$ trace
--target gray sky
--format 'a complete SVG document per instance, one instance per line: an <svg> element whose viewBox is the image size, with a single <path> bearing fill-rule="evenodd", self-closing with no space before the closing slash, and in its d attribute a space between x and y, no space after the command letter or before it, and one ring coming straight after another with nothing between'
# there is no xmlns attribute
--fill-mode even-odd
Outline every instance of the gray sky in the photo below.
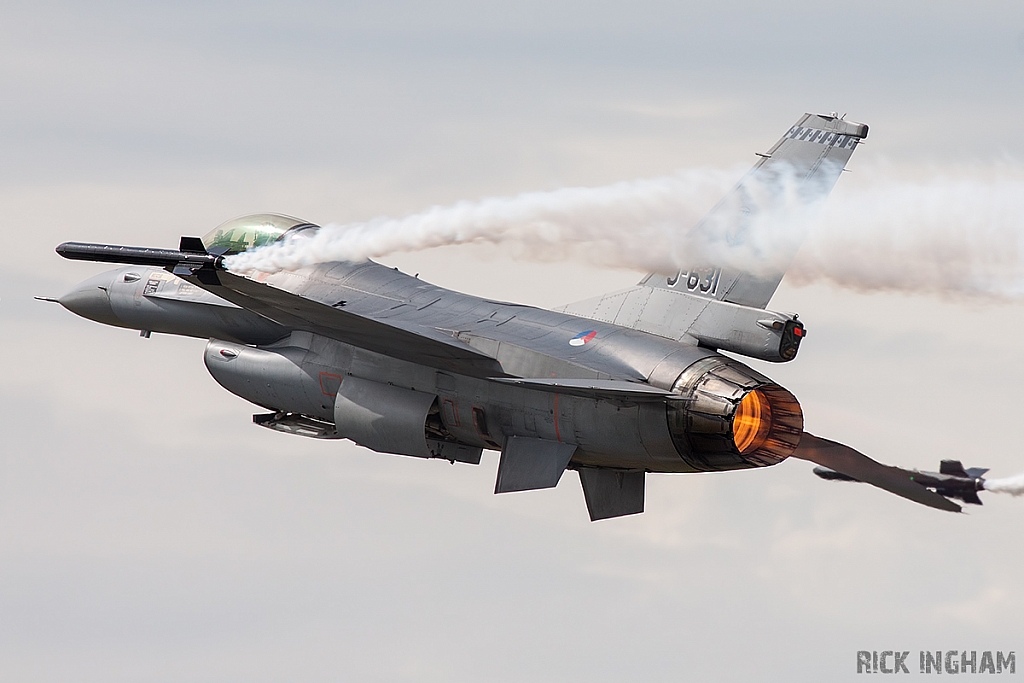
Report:
<svg viewBox="0 0 1024 683"><path fill-rule="evenodd" d="M866 487L820 482L802 461L754 472L649 478L645 515L590 524L575 473L551 491L493 496L495 453L476 467L375 454L351 445L282 436L252 426L254 407L220 389L201 364L203 342L101 327L30 296L60 294L101 267L62 261L52 248L66 239L166 246L241 214L276 210L324 223L400 214L464 199L657 176L681 168L749 164L805 111L838 111L873 127L850 168L942 169L1024 158L1024 7L1018 2L867 2L813 7L801 2L587 3L549 1L512 3L6 3L0 6L0 200L7 252L0 274L0 677L12 681L837 681L855 679L856 650L910 649L913 676L917 649L1024 650L1023 501L991 494L967 516L940 514ZM811 431L842 440L886 462L925 468L952 457L1004 477L1024 470L1020 412L1022 307L783 284L772 307L800 312L811 332L798 361L778 368L751 363L798 394ZM440 285L548 307L629 285L637 273L597 270L582 263L522 264L482 248L459 247L385 259Z"/></svg>

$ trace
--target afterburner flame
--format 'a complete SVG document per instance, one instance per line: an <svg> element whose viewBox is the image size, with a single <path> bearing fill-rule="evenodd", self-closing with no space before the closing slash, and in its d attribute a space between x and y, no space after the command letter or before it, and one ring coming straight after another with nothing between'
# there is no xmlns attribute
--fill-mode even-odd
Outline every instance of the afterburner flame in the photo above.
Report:
<svg viewBox="0 0 1024 683"><path fill-rule="evenodd" d="M697 471L717 471L774 465L789 457L799 444L803 425L803 418L799 403L789 391L736 360L718 355L713 355L697 361L683 371L671 387L684 400L667 402L667 414L670 433L679 453Z"/></svg>
<svg viewBox="0 0 1024 683"><path fill-rule="evenodd" d="M733 437L735 445L741 454L747 454L757 450L763 445L768 436L772 425L771 408L768 400L761 391L756 390L748 392L737 407L733 419Z"/></svg>

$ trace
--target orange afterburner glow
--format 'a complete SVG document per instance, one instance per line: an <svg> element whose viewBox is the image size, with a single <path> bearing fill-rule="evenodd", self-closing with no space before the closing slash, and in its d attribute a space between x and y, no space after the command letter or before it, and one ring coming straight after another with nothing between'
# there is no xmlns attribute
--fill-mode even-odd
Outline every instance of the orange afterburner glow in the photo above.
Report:
<svg viewBox="0 0 1024 683"><path fill-rule="evenodd" d="M741 454L750 453L760 448L768 437L772 424L770 404L766 396L759 389L749 392L741 401L737 407L733 419L733 437L735 445Z"/></svg>

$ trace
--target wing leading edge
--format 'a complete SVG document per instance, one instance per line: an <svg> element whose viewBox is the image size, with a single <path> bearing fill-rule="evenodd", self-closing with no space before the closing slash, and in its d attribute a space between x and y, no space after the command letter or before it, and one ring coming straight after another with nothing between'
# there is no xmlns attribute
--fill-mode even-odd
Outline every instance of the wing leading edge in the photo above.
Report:
<svg viewBox="0 0 1024 683"><path fill-rule="evenodd" d="M196 275L178 275L210 293L286 327L316 333L348 344L408 361L477 377L501 377L506 375L497 360L446 334L424 326L378 321L262 283L224 271L216 271L216 285L210 277L201 278Z"/></svg>

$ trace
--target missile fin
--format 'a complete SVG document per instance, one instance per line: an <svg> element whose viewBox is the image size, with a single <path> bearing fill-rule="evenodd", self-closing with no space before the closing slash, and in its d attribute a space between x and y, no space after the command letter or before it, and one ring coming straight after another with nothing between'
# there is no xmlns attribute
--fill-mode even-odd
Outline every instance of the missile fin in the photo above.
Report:
<svg viewBox="0 0 1024 683"><path fill-rule="evenodd" d="M181 236L179 246L179 251L192 253L207 254L207 250L201 239L197 237L193 237Z"/></svg>

